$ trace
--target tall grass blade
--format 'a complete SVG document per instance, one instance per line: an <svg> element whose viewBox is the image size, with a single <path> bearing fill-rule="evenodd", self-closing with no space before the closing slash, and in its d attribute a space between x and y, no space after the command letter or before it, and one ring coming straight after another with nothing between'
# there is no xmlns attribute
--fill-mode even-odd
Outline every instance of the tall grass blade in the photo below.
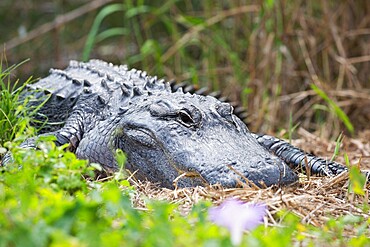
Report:
<svg viewBox="0 0 370 247"><path fill-rule="evenodd" d="M354 128L349 118L343 110L331 99L329 97L325 92L315 85L314 84L310 84L311 88L315 91L318 96L319 96L328 103L329 106L333 109L335 114L344 124L349 132L352 134L354 133Z"/></svg>
<svg viewBox="0 0 370 247"><path fill-rule="evenodd" d="M28 59L18 64L10 66L2 71L3 65L2 60L0 66L0 90L1 88L0 97L0 143L13 139L18 132L23 132L28 124L28 119L25 113L26 111L26 102L22 103L19 102L19 96L22 89L31 81L31 77L21 86L17 88L19 81L15 81L15 83L11 83L10 78L11 72L18 67L28 61Z"/></svg>
<svg viewBox="0 0 370 247"><path fill-rule="evenodd" d="M342 144L344 137L343 138L343 133L340 133L340 134L337 139L336 142L336 144L334 152L332 157L331 157L330 161L334 161L337 156L338 156L341 144Z"/></svg>
<svg viewBox="0 0 370 247"><path fill-rule="evenodd" d="M129 30L125 28L122 28L118 27L116 28L111 28L98 34L96 37L96 43L100 42L109 38L116 36L121 36L129 34Z"/></svg>
<svg viewBox="0 0 370 247"><path fill-rule="evenodd" d="M84 48L82 58L83 62L89 59L91 52L98 34L99 28L101 24L104 19L105 18L113 13L125 10L123 4L112 4L105 7L100 11L96 17L88 35Z"/></svg>

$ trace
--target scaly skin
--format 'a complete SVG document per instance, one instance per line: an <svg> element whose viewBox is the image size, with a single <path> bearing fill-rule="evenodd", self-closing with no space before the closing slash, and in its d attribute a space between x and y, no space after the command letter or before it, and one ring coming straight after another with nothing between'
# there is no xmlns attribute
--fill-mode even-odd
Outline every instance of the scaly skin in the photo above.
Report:
<svg viewBox="0 0 370 247"><path fill-rule="evenodd" d="M137 178L159 183L163 186L172 188L174 180L180 176L176 184L181 187L218 183L226 187L236 187L239 181L243 182L250 181L260 186L285 185L297 181L297 175L284 161L290 163L294 168L301 165L304 152L278 139L279 150L274 147L277 141L250 133L245 124L234 114L232 106L213 97L187 93L180 86L175 92L173 84L148 76L144 72L136 70L128 70L126 66L115 66L102 61L92 60L86 63L72 61L66 70L51 70L50 75L36 83L29 86L23 97L33 95L36 99L30 104L37 105L45 100L45 95L50 94L50 98L40 110L38 120L48 120L48 124L43 131L43 135L56 135L58 145L69 143L70 149L76 153L77 157L101 164L106 171L114 171L118 169L114 154L116 149L122 149L128 156L126 168L136 173ZM321 165L312 166L312 174L332 175L331 171L345 171L344 167L336 163L328 168ZM35 147L35 138L24 142L21 147ZM298 155L301 159L291 159L292 155ZM202 93L202 89L196 92Z"/></svg>

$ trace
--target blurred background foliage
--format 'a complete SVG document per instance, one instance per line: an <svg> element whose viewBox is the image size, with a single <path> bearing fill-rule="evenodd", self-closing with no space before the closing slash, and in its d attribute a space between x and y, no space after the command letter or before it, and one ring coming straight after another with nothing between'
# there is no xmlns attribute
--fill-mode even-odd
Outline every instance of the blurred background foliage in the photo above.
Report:
<svg viewBox="0 0 370 247"><path fill-rule="evenodd" d="M30 57L30 61L15 70L13 77L25 80L32 74L35 78L45 76L50 67L64 68L71 59L82 60L97 58L146 70L151 74L208 87L214 90L220 90L233 101L237 101L246 108L249 114L247 121L250 129L259 132L284 134L283 130L296 124L323 137L334 139L342 132L357 135L369 128L370 112L370 1L340 0L325 1L251 0L220 1L176 0L161 1L137 0L116 1L108 0L32 0L1 0L0 5L0 41L9 65L16 64Z"/></svg>

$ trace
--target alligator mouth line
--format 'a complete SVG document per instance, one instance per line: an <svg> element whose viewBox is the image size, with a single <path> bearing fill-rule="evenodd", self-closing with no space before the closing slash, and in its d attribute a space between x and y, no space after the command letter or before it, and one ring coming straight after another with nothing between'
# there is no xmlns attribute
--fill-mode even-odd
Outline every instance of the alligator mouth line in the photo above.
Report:
<svg viewBox="0 0 370 247"><path fill-rule="evenodd" d="M162 152L165 155L166 159L173 169L179 174L179 175L172 181L175 182L175 180L177 185L178 180L184 177L191 178L199 178L206 184L208 184L207 180L198 172L194 170L190 171L182 170L184 169L179 168L179 163L175 162L172 156L169 151L165 148L163 144L156 136L152 130L148 129L143 126L134 126L128 125L130 126L126 126L126 129L133 130L141 133L147 136L155 143L154 147L159 148ZM132 140L127 134L126 135L124 130L123 133L125 135Z"/></svg>
<svg viewBox="0 0 370 247"><path fill-rule="evenodd" d="M175 188L178 188L178 181L183 178L185 177L188 178L200 178L204 185L208 185L209 183L202 177L200 173L194 171L190 171L186 172L183 171L182 173L179 172L180 175L175 178L172 183Z"/></svg>
<svg viewBox="0 0 370 247"><path fill-rule="evenodd" d="M237 175L239 175L244 181L238 178L236 178L236 180L242 187L246 187L244 186L247 185L251 186L256 189L259 189L259 187L252 181L245 176L247 175L245 175L230 165L232 164L227 164L226 166L233 172ZM265 186L266 188L268 187L266 186Z"/></svg>

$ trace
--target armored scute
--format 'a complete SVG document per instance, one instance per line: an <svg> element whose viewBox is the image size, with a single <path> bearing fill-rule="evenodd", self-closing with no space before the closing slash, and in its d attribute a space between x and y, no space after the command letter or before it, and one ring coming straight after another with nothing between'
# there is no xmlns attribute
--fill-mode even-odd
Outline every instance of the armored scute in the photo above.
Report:
<svg viewBox="0 0 370 247"><path fill-rule="evenodd" d="M87 63L72 61L67 69L63 70L52 69L49 76L32 85L23 93L23 97L34 96L30 104L39 105L48 97L47 101L39 110L37 120L48 122L43 129L43 135L55 135L57 145L69 143L69 149L76 153L77 157L101 164L107 173L118 169L114 154L117 149L123 150L128 156L126 168L133 172L138 179L146 179L166 187L173 187L173 181L177 180L177 185L183 187L218 183L226 187L234 187L241 183L252 182L260 186L285 185L298 181L294 168L309 165L312 174L327 175L335 175L346 170L344 166L309 155L285 142L270 136L263 135L259 136L251 133L243 122L234 114L232 106L213 97L183 92L183 87L174 86L168 82L149 76L146 72L134 69L128 70L127 66L115 66L99 60L92 60ZM35 147L35 137L22 144L23 147Z"/></svg>

